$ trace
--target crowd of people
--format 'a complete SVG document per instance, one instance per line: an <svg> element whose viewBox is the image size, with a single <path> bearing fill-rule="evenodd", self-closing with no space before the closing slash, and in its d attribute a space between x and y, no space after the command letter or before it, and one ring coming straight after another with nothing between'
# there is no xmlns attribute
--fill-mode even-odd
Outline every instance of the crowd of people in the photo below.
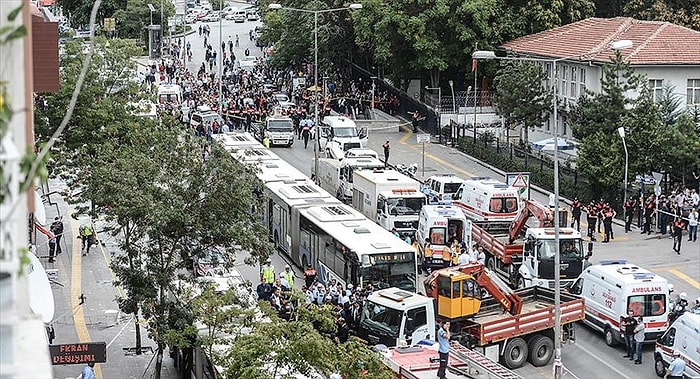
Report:
<svg viewBox="0 0 700 379"><path fill-rule="evenodd" d="M270 259L267 259L260 272L260 281L255 290L258 300L268 302L273 310L275 310L281 319L286 320L292 319L295 310L299 307L327 307L332 313L336 320L336 330L334 335L341 343L346 342L351 335L356 335L359 329L362 305L367 295L374 291L373 285L369 285L365 288L355 287L351 284L345 285L335 279L331 279L325 284L318 278L316 270L309 264L304 273L304 283L301 288L304 297L303 301L295 301L292 297L292 291L295 286L295 275L289 265L285 266L284 271L277 273Z"/></svg>
<svg viewBox="0 0 700 379"><path fill-rule="evenodd" d="M687 241L696 243L700 208L700 195L697 190L685 187L674 190L669 196L650 194L645 196L641 193L626 200L623 206L624 214L624 233L630 232L636 216L636 226L640 229L642 234L651 235L654 230L661 236L669 235L674 241L673 250L680 255L681 243L684 238L684 234L687 230ZM586 206L576 197L571 204L571 226L580 230L580 219L585 209L588 225L587 236L596 242L596 234L601 232L602 226L605 239L601 242L607 243L614 238L612 223L617 214L614 208L602 198L597 201L592 199Z"/></svg>

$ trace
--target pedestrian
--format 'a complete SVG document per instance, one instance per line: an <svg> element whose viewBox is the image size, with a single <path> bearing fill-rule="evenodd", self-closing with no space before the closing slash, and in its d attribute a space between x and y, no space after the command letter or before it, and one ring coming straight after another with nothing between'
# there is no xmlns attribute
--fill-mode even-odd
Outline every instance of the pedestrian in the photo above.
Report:
<svg viewBox="0 0 700 379"><path fill-rule="evenodd" d="M306 268L304 272L305 283L307 287L308 288L312 288L313 283L315 282L317 273L310 263L308 263Z"/></svg>
<svg viewBox="0 0 700 379"><path fill-rule="evenodd" d="M633 218L634 213L637 207L636 200L635 198L631 198L627 199L624 206L625 210L625 233L631 231L631 226Z"/></svg>
<svg viewBox="0 0 700 379"><path fill-rule="evenodd" d="M94 244L95 240L94 232L91 226L87 224L82 224L79 228L79 237L82 242L82 255L85 256L88 254L91 247Z"/></svg>
<svg viewBox="0 0 700 379"><path fill-rule="evenodd" d="M293 289L294 279L294 274L292 270L291 269L290 265L287 264L285 267L285 271L280 274L281 278L287 281L289 290Z"/></svg>
<svg viewBox="0 0 700 379"><path fill-rule="evenodd" d="M50 237L49 238L48 242L49 254L49 258L48 262L50 263L54 263L54 259L56 248L56 239L55 235Z"/></svg>
<svg viewBox="0 0 700 379"><path fill-rule="evenodd" d="M92 362L89 362L83 369L81 373L81 378L84 379L96 379L95 373L94 370L94 365L96 365Z"/></svg>
<svg viewBox="0 0 700 379"><path fill-rule="evenodd" d="M304 143L304 147L305 149L307 148L310 136L310 129L308 125L305 125L302 130L301 135L303 139Z"/></svg>
<svg viewBox="0 0 700 379"><path fill-rule="evenodd" d="M446 320L441 326L437 334L438 338L439 348L438 350L439 354L439 368L436 376L440 379L445 379L448 362L450 347L449 341L451 336L450 331L450 322Z"/></svg>
<svg viewBox="0 0 700 379"><path fill-rule="evenodd" d="M580 200L576 196L571 206L572 218L571 227L573 228L575 224L577 230L580 231L580 225L581 209L582 205Z"/></svg>
<svg viewBox="0 0 700 379"><path fill-rule="evenodd" d="M681 244L683 237L683 231L685 227L685 221L680 217L676 217L673 224L672 229L673 243L673 250L680 256Z"/></svg>
<svg viewBox="0 0 700 379"><path fill-rule="evenodd" d="M593 200L589 204L586 209L587 213L588 232L588 236L591 241L596 241L595 231L595 227L597 220L597 209Z"/></svg>
<svg viewBox="0 0 700 379"><path fill-rule="evenodd" d="M644 225L643 229L642 234L646 233L651 236L651 230L652 218L655 213L656 209L655 208L655 204L653 195L649 196L644 205Z"/></svg>
<svg viewBox="0 0 700 379"><path fill-rule="evenodd" d="M258 300L267 301L269 300L272 293L272 289L270 284L266 282L267 281L263 278L262 277L260 284L256 287L256 292L258 296Z"/></svg>
<svg viewBox="0 0 700 379"><path fill-rule="evenodd" d="M610 205L606 203L606 207L603 212L603 222L605 235L605 239L602 242L606 243L610 241L610 239L614 239L612 225L613 219L616 215L615 211Z"/></svg>
<svg viewBox="0 0 700 379"><path fill-rule="evenodd" d="M250 56L250 52L249 48L246 48L244 52L245 57L246 56Z"/></svg>
<svg viewBox="0 0 700 379"><path fill-rule="evenodd" d="M198 30L199 35L201 38L202 32L202 25L199 25Z"/></svg>
<svg viewBox="0 0 700 379"><path fill-rule="evenodd" d="M64 225L58 215L53 222L50 227L50 231L54 234L56 241L56 255L62 254L61 243L62 236L64 229Z"/></svg>
<svg viewBox="0 0 700 379"><path fill-rule="evenodd" d="M556 197L554 193L550 193L548 196L548 205L551 210L553 210L556 206Z"/></svg>
<svg viewBox="0 0 700 379"><path fill-rule="evenodd" d="M637 319L637 325L634 330L634 334L635 348L636 355L635 364L642 364L642 355L643 345L645 338L645 328L643 318L640 314Z"/></svg>
<svg viewBox="0 0 700 379"><path fill-rule="evenodd" d="M267 258L266 263L265 265L261 267L261 278L265 280L266 283L274 283L276 274L270 258Z"/></svg>
<svg viewBox="0 0 700 379"><path fill-rule="evenodd" d="M382 144L385 159L384 163L384 167L387 168L388 164L388 161L390 153L390 143L388 139L383 145Z"/></svg>
<svg viewBox="0 0 700 379"><path fill-rule="evenodd" d="M269 149L270 147L270 141L269 136L265 135L263 139L263 145L267 148Z"/></svg>
<svg viewBox="0 0 700 379"><path fill-rule="evenodd" d="M666 370L666 374L664 375L664 379L683 379L686 365L685 361L681 357L680 351L676 350L673 353L674 360L670 363Z"/></svg>
<svg viewBox="0 0 700 379"><path fill-rule="evenodd" d="M239 38L238 34L236 34L235 43L235 47L239 47Z"/></svg>
<svg viewBox="0 0 700 379"><path fill-rule="evenodd" d="M689 232L688 241L697 242L697 237L698 223L700 218L699 213L697 209L693 208L688 215L688 230Z"/></svg>
<svg viewBox="0 0 700 379"><path fill-rule="evenodd" d="M627 354L622 357L629 358L630 360L634 360L634 351L635 347L634 336L634 332L637 325L637 320L635 319L633 311L629 310L627 316L622 318L620 325L620 329L623 335L624 336Z"/></svg>
<svg viewBox="0 0 700 379"><path fill-rule="evenodd" d="M413 132L416 133L419 131L419 124L422 120L426 119L425 118L421 116L420 112L416 109L412 114L412 122Z"/></svg>

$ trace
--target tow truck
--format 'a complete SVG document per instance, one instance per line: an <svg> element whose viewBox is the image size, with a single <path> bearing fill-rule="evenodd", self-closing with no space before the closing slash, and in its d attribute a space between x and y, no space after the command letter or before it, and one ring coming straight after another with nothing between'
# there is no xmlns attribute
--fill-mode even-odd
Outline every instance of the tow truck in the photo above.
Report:
<svg viewBox="0 0 700 379"><path fill-rule="evenodd" d="M506 236L494 235L474 223L471 228L472 242L482 246L486 253L486 265L492 271L497 273L514 288L522 288L534 286L539 286L554 289L554 256L557 251L555 244L555 231L553 227L554 215L550 209L533 200L525 200L517 216L510 225ZM580 232L573 228L560 228L560 269L562 285L568 285L580 275L585 267L589 265L588 260L592 254L593 245L589 242L587 254L583 255L583 242ZM525 228L528 220L533 215L539 222L537 227ZM524 237L520 239L523 229L526 229Z"/></svg>
<svg viewBox="0 0 700 379"><path fill-rule="evenodd" d="M554 313L554 292L548 288L534 287L513 291L495 274L480 264L466 264L434 271L424 282L426 292L425 296L393 288L376 291L367 298L360 320L360 336L372 344L383 344L390 347L419 345L423 340L435 340L438 322L451 321L452 340L495 362L499 361L509 369L519 368L528 360L535 366L545 366L553 356L555 318ZM585 318L584 300L562 292L560 317L563 341L574 341L574 323ZM492 296L487 297L484 292Z"/></svg>

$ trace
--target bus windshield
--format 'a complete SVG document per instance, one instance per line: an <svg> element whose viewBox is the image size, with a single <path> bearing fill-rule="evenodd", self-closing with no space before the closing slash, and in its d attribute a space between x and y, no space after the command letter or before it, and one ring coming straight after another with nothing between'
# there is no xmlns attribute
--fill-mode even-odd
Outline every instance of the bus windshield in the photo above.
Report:
<svg viewBox="0 0 700 379"><path fill-rule="evenodd" d="M334 137L354 137L358 136L356 128L352 127L336 127L332 129ZM355 147L359 147L361 146L357 146Z"/></svg>
<svg viewBox="0 0 700 379"><path fill-rule="evenodd" d="M402 253L397 253L377 254L369 256L369 265L363 265L361 273L364 286L371 283L375 290L384 288L395 287L412 292L416 292L416 270L415 253L411 252L406 252Z"/></svg>

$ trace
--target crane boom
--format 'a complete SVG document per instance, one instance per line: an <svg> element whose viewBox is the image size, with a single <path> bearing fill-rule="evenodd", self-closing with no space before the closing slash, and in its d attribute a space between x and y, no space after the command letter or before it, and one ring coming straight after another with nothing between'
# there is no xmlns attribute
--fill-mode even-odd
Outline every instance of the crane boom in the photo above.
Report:
<svg viewBox="0 0 700 379"><path fill-rule="evenodd" d="M509 228L509 244L511 244L518 239L526 223L530 216L536 217L539 221L539 227L553 227L554 215L552 211L547 207L533 200L525 200L523 206L513 222L511 224Z"/></svg>

